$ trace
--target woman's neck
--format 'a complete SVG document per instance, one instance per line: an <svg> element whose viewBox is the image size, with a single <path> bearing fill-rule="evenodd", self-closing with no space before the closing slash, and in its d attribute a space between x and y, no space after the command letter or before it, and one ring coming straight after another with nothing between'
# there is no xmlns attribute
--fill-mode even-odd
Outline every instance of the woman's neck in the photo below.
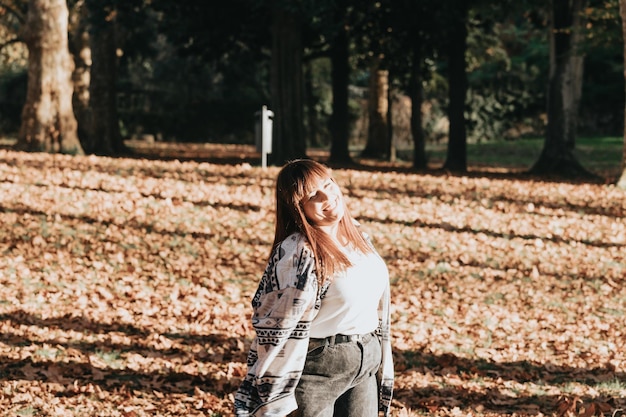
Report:
<svg viewBox="0 0 626 417"><path fill-rule="evenodd" d="M349 242L347 237L343 231L339 226L339 222L335 224L321 227L319 228L326 233L335 243L339 248L346 246Z"/></svg>

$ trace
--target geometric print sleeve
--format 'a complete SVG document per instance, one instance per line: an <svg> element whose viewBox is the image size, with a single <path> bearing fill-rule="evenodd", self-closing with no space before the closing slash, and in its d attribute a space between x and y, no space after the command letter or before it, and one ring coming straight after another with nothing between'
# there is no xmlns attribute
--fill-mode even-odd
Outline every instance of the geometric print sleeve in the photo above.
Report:
<svg viewBox="0 0 626 417"><path fill-rule="evenodd" d="M273 252L252 301L253 312L252 323L256 333L247 360L248 372L235 396L235 411L237 416L284 416L296 409L295 390L301 376L308 348L310 324L319 311L320 305L314 259L311 251L302 236L294 234L281 243Z"/></svg>
<svg viewBox="0 0 626 417"><path fill-rule="evenodd" d="M395 376L391 340L391 299L390 282L387 281L385 290L379 302L378 311L379 324L376 333L381 343L382 353L381 365L378 370L377 374L379 406L379 411L386 417L390 416L390 412ZM375 248L369 236L364 233L364 235L374 252L378 253Z"/></svg>
<svg viewBox="0 0 626 417"><path fill-rule="evenodd" d="M377 377L379 390L379 409L385 417L389 416L391 403L393 394L394 376L394 368L391 343L390 314L390 287L388 282L383 295L380 301L379 308L379 324L377 333L381 342L382 352L382 356L381 365L377 373Z"/></svg>

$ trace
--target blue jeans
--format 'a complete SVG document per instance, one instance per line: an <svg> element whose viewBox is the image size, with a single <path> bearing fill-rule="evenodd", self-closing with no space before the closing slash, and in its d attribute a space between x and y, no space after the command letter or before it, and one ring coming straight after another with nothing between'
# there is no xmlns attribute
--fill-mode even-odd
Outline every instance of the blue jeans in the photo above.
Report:
<svg viewBox="0 0 626 417"><path fill-rule="evenodd" d="M378 417L378 393L376 373L381 363L381 346L377 337L372 333L363 336L361 340L335 343L331 340L322 343L315 340L310 342L303 373L295 392L298 409L289 415L295 417Z"/></svg>

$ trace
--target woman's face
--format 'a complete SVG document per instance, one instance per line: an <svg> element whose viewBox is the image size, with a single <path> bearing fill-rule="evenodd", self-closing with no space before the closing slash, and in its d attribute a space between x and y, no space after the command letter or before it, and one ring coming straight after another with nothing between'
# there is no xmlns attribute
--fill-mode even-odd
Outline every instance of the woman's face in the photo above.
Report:
<svg viewBox="0 0 626 417"><path fill-rule="evenodd" d="M305 215L312 224L319 226L330 226L338 223L344 215L344 205L342 193L337 183L331 177L325 177L313 182L313 186L309 193L305 195L302 201L302 207Z"/></svg>

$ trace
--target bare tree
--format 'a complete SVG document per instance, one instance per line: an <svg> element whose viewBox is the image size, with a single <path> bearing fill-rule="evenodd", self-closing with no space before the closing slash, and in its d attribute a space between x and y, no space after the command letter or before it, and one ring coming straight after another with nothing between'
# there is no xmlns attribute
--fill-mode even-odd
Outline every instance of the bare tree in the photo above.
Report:
<svg viewBox="0 0 626 417"><path fill-rule="evenodd" d="M16 146L19 150L75 154L84 154L78 138L76 121L72 107L72 96L73 92L72 77L73 64L68 47L68 25L69 13L65 0L29 0L26 23L22 29L22 38L27 46L29 54L28 61L28 83L26 101L22 113L22 121Z"/></svg>

